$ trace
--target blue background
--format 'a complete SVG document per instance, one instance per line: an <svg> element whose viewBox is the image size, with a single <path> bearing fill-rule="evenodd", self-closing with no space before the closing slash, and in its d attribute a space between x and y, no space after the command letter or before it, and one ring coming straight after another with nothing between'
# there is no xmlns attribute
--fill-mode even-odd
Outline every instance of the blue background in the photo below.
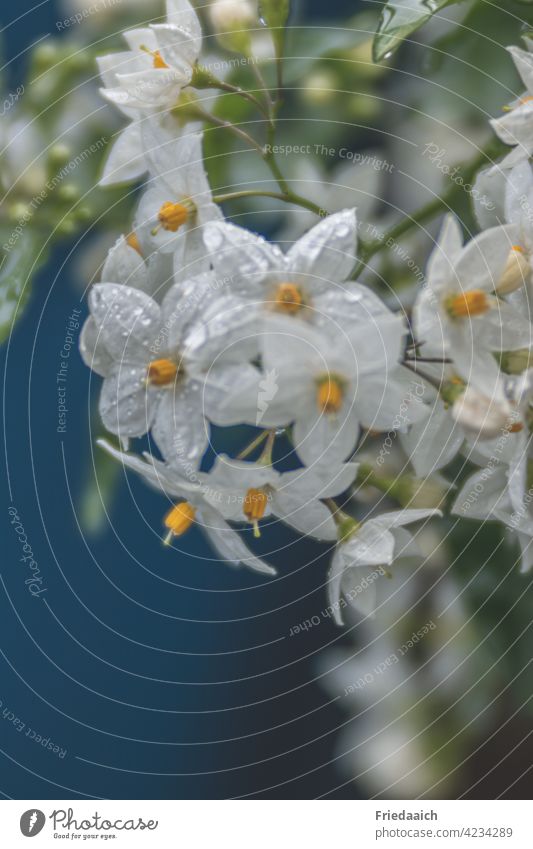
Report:
<svg viewBox="0 0 533 849"><path fill-rule="evenodd" d="M346 638L329 623L290 638L290 628L325 608L326 551L297 540L288 530L277 532L276 543L289 546L272 558L280 568L280 578L272 581L218 564L197 531L188 536L183 554L160 546L162 499L133 477L124 479L104 534L95 540L84 538L77 524L76 509L86 474L91 439L88 398L97 388L74 348L69 361L67 433L57 434L56 376L68 318L74 307L87 313L67 250L55 254L36 282L31 304L4 353L7 364L4 388L7 468L11 494L48 591L33 599L24 583L28 570L20 560L22 552L8 515L9 487L4 487L0 601L0 732L0 792L11 798L221 798L239 796L309 798L330 792L332 796L351 797L353 790L334 769L335 743L338 728L347 718L317 683L317 655L325 645L342 643ZM53 32L59 11L46 1L5 31L10 77L15 84L24 75L24 50L43 33ZM25 734L29 728L67 752L63 759ZM27 1L4 11L4 21L31 8ZM306 10L310 18L323 4L309 3ZM19 732L12 716L26 724Z"/></svg>

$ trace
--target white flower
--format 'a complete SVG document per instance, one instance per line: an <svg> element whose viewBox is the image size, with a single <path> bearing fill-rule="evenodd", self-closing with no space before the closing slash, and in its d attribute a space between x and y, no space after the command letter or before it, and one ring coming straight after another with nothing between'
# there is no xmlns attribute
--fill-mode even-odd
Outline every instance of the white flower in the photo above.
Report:
<svg viewBox="0 0 533 849"><path fill-rule="evenodd" d="M212 282L208 275L190 280L187 287L176 285L168 292L160 306L149 295L125 285L105 283L93 287L89 299L91 314L83 330L80 342L81 353L85 361L92 369L105 378L100 399L100 414L107 429L123 438L140 436L152 428L155 441L167 459L178 464L189 463L198 466L208 442L208 430L204 418L204 405L214 404L227 383L239 383L246 392L248 373L255 379L255 370L217 358L215 363L187 355L187 331L193 326L210 295Z"/></svg>
<svg viewBox="0 0 533 849"><path fill-rule="evenodd" d="M526 93L511 103L506 114L502 117L492 120L491 125L501 140L508 145L516 146L514 150L501 162L495 167L502 168L512 167L522 160L528 158L533 152L533 54L511 45L508 49L513 59L519 74L526 88ZM529 39L525 40L531 50L532 43Z"/></svg>
<svg viewBox="0 0 533 849"><path fill-rule="evenodd" d="M344 538L339 543L334 554L328 580L328 593L336 624L343 625L340 611L342 595L346 597L349 603L365 617L374 616L376 605L376 582L385 575L384 567L390 567L396 559L415 556L419 554L410 534L402 528L407 524L441 514L439 510L407 510L387 513L358 525L354 520L346 520L352 527Z"/></svg>
<svg viewBox="0 0 533 849"><path fill-rule="evenodd" d="M490 398L474 388L467 386L454 402L451 411L452 418L459 423L468 434L475 438L492 438L503 432L510 427L515 413L508 400L502 395L497 398Z"/></svg>
<svg viewBox="0 0 533 849"><path fill-rule="evenodd" d="M193 134L168 142L160 137L154 125L146 125L143 132L146 146L146 153L152 177L140 201L134 226L146 256L155 251L174 254L174 266L177 279L184 279L209 268L209 262L203 242L203 228L207 222L223 218L220 209L213 201L203 163L201 135Z"/></svg>
<svg viewBox="0 0 533 849"><path fill-rule="evenodd" d="M446 356L452 359L457 373L466 382L486 393L488 387L498 385L499 369L491 352L527 347L531 342L531 324L507 303L499 299L493 294L506 269L510 251L516 239L516 228L512 225L491 228L481 233L464 246L459 225L456 219L451 215L446 218L437 246L429 259L427 274L427 285L420 294L415 305L413 319L417 342L421 344L421 356ZM488 391L489 398L494 392Z"/></svg>
<svg viewBox="0 0 533 849"><path fill-rule="evenodd" d="M401 444L418 476L424 477L441 469L454 459L466 441L464 452L472 462L476 462L479 455L481 464L489 457L495 454L500 462L510 461L516 449L516 437L524 430L525 420L515 389L516 378L499 375L496 383L487 385L483 392L463 382L449 365L436 367L424 363L424 369L434 374L441 386L440 394L430 386L425 386L424 397L430 399L427 407L428 415L413 424L406 433L400 435Z"/></svg>
<svg viewBox="0 0 533 849"><path fill-rule="evenodd" d="M357 472L357 464L349 463L336 466L317 464L313 467L282 473L275 470L272 466L235 460L223 455L218 457L213 468L205 482L205 498L227 521L252 523L258 536L258 523L272 515L280 519L300 533L322 540L335 540L337 536L336 525L330 511L320 499L331 498L345 492L355 479Z"/></svg>
<svg viewBox="0 0 533 849"><path fill-rule="evenodd" d="M104 97L121 108L141 110L151 112L159 108L169 109L176 105L182 89L191 83L194 66L198 59L201 48L202 36L198 18L188 0L167 0L167 23L126 31L124 36L130 50L104 57L99 66L105 74L106 86L101 91ZM108 83L111 74L113 80Z"/></svg>
<svg viewBox="0 0 533 849"><path fill-rule="evenodd" d="M352 452L358 439L361 426L384 431L410 421L406 403L404 422L396 421L407 391L407 382L403 369L398 367L406 328L401 317L388 314L375 317L366 324L361 323L334 336L318 328L280 316L269 320L262 336L262 364L264 375L274 375L274 391L270 392L266 404L261 404L260 386L255 396L244 398L238 412L243 422L257 424L259 409L261 426L268 427L286 426L293 423L292 440L301 460L308 466L318 461L340 463ZM218 412L219 416L230 415L235 403L230 393Z"/></svg>
<svg viewBox="0 0 533 849"><path fill-rule="evenodd" d="M205 476L195 475L193 480L189 480L174 467L160 462L148 455L144 460L136 455L123 453L114 448L103 440L98 443L112 456L141 475L157 490L164 493L174 506L167 513L164 521L168 534L167 541L170 542L173 537L180 537L194 525L199 526L215 550L226 563L234 566L243 565L261 574L276 575L275 570L250 552L240 535L224 520L219 510L207 502L204 495L206 489Z"/></svg>
<svg viewBox="0 0 533 849"><path fill-rule="evenodd" d="M354 321L367 322L377 315L390 313L378 296L369 289L348 280L356 263L357 241L357 226L355 209L346 209L324 219L296 242L286 254L256 234L226 222L208 224L204 230L204 238L208 253L218 278L226 282L224 297L227 304L233 304L235 308L240 304L255 332L261 332L263 317L274 314L303 318L316 324L330 323L330 333L336 332L336 324L352 325ZM224 300L219 307L224 309Z"/></svg>

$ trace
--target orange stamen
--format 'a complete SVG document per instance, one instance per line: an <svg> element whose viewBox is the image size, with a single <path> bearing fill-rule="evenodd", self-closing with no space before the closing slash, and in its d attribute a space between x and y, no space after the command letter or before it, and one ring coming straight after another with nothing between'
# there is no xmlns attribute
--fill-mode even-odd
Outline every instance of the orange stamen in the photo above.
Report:
<svg viewBox="0 0 533 849"><path fill-rule="evenodd" d="M447 298L445 304L446 309L449 315L453 318L457 318L474 317L483 314L488 311L490 307L490 303L486 293L479 289L466 292Z"/></svg>
<svg viewBox="0 0 533 849"><path fill-rule="evenodd" d="M178 374L178 368L175 363L168 359L163 358L153 361L148 365L147 376L147 382L152 385L157 386L166 386L173 384Z"/></svg>
<svg viewBox="0 0 533 849"><path fill-rule="evenodd" d="M303 306L303 298L301 290L297 285L290 283L280 283L277 288L275 296L275 306L276 310L292 315L296 314Z"/></svg>

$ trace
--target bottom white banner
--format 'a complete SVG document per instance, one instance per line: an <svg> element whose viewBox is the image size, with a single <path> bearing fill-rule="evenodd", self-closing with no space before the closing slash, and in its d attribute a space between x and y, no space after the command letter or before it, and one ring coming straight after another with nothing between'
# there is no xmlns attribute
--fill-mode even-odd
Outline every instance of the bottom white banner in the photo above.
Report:
<svg viewBox="0 0 533 849"><path fill-rule="evenodd" d="M27 846L27 839L36 838L36 846L59 845L64 842L119 845L123 847L154 846L165 848L180 845L240 849L271 849L272 845L286 847L308 841L311 846L343 845L366 848L371 845L383 847L440 847L483 846L531 849L533 842L531 830L530 803L526 801L443 801L429 802L403 801L383 802L351 801L138 801L4 801L0 803L1 845L7 847Z"/></svg>

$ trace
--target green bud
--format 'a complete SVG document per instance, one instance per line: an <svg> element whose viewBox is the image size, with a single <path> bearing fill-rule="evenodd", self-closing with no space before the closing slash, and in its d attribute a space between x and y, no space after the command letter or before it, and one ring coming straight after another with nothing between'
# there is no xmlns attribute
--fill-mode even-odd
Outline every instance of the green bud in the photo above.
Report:
<svg viewBox="0 0 533 849"><path fill-rule="evenodd" d="M59 168L67 163L71 155L71 150L67 145L61 144L55 144L49 151L47 157L48 165L50 169L55 169Z"/></svg>
<svg viewBox="0 0 533 849"><path fill-rule="evenodd" d="M508 374L515 375L520 374L533 365L533 354L529 349L525 348L514 351L507 351L502 353L500 357L500 366L503 371Z"/></svg>
<svg viewBox="0 0 533 849"><path fill-rule="evenodd" d="M24 222L28 221L32 217L33 213L30 206L23 202L19 201L14 203L9 209L8 214L10 221L14 223Z"/></svg>
<svg viewBox="0 0 533 849"><path fill-rule="evenodd" d="M38 69L43 70L52 66L58 61L59 55L59 51L53 42L48 41L35 48L33 55L33 61Z"/></svg>
<svg viewBox="0 0 533 849"><path fill-rule="evenodd" d="M76 209L75 213L77 220L81 222L85 222L91 220L93 216L93 212L90 207L86 206L81 206Z"/></svg>
<svg viewBox="0 0 533 849"><path fill-rule="evenodd" d="M77 232L78 228L73 218L69 216L61 221L56 228L55 233L60 236L72 236Z"/></svg>
<svg viewBox="0 0 533 849"><path fill-rule="evenodd" d="M309 104L319 106L330 103L332 93L335 94L339 87L339 76L330 69L325 68L312 73L307 77L303 94L304 98Z"/></svg>
<svg viewBox="0 0 533 849"><path fill-rule="evenodd" d="M217 40L226 49L249 56L251 52L252 43L249 30L257 26L258 18L256 4L250 0L213 0L209 7L208 14L213 28L217 34Z"/></svg>
<svg viewBox="0 0 533 849"><path fill-rule="evenodd" d="M70 203L74 202L79 199L80 193L78 187L74 184L68 183L58 188L56 197L57 196L59 200L65 203Z"/></svg>

